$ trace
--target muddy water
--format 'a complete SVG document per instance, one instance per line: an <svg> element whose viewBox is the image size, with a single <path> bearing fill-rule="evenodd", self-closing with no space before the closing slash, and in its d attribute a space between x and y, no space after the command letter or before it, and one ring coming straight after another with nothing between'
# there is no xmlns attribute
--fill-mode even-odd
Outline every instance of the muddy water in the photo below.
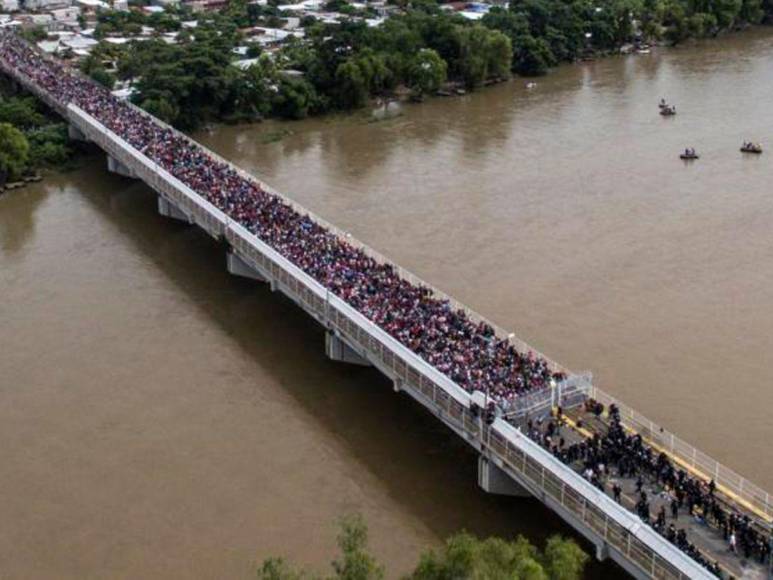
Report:
<svg viewBox="0 0 773 580"><path fill-rule="evenodd" d="M403 109L403 116L374 123L367 117L223 128L201 137L206 143L374 247L574 370L592 370L596 383L764 486L773 489L773 455L770 451L773 366L768 365L773 344L773 157L744 156L738 151L743 139L773 144L773 30L764 29L695 46L562 68L529 90L518 81L459 99L437 100ZM676 105L677 117L660 118L657 105L661 97ZM686 147L695 147L702 159L686 165L677 156Z"/></svg>
<svg viewBox="0 0 773 580"><path fill-rule="evenodd" d="M332 556L336 516L361 511L370 523L374 552L389 564L391 578L409 569L422 549L463 526L477 533L528 534L534 541L566 528L537 503L486 496L475 489L473 455L371 370L336 365L323 358L321 332L299 311L264 288L225 274L223 252L199 232L157 217L152 191L106 173L99 157L84 168L0 197L0 578L249 577L260 559L276 553L323 570ZM213 147L574 369L593 369L599 384L768 487L773 487L773 464L768 450L772 371L766 361L773 339L771 160L742 158L737 148L743 138L766 141L773 132L773 34L758 32L683 50L564 68L528 92L518 81L471 96L407 107L399 118L372 123L362 116L223 129L201 137ZM662 95L677 103L677 118L660 119L655 106ZM688 144L704 155L700 161L685 167L675 155ZM593 576L618 576L610 566L593 568Z"/></svg>

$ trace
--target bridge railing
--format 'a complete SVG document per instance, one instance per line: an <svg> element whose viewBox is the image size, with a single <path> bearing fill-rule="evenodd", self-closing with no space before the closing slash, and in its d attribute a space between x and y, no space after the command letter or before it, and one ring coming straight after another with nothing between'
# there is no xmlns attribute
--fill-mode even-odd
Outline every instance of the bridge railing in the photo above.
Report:
<svg viewBox="0 0 773 580"><path fill-rule="evenodd" d="M773 522L773 497L767 492L729 468L725 466L652 421L637 411L597 387L593 387L590 392L590 396L607 407L613 403L620 409L621 421L626 427L639 434L657 450L664 451L676 460L681 467L707 481L713 479L720 490L755 516L761 524L770 527Z"/></svg>
<svg viewBox="0 0 773 580"><path fill-rule="evenodd" d="M484 430L484 438L492 451L503 461L504 466L515 472L517 479L527 482L532 492L549 504L556 504L568 512L577 521L588 527L612 549L617 551L650 577L659 579L714 578L707 570L688 558L675 547L630 512L616 503L505 421L498 420Z"/></svg>

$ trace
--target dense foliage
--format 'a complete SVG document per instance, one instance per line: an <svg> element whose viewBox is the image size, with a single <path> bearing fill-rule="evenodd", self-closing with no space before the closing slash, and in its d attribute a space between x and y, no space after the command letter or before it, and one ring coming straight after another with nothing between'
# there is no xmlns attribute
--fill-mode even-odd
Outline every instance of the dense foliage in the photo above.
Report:
<svg viewBox="0 0 773 580"><path fill-rule="evenodd" d="M84 72L111 89L117 80L131 80L136 91L134 99L139 105L179 127L189 129L210 121L257 119L271 115L295 119L332 110L349 110L364 106L371 97L405 87L419 98L437 91L450 77L472 89L492 78L505 78L511 71L512 48L508 37L499 31L470 23L459 17L415 11L389 19L383 26L374 28L359 20L335 25L310 22L305 40L292 40L277 54L262 58L246 71L230 65L235 59L234 49L244 41L238 27L256 24L269 24L276 9L233 0L228 10L218 14L198 15L196 28L180 28L176 44L166 43L162 37L121 45L103 43L80 65ZM98 36L114 32L130 34L145 26L160 26L160 31L175 31L169 19L179 22L190 15L181 14L154 21L138 12L120 16L111 12L99 15ZM257 45L249 47L249 56L258 57L262 53ZM289 69L297 72L292 76L284 72Z"/></svg>
<svg viewBox="0 0 773 580"><path fill-rule="evenodd" d="M356 18L336 24L319 23L313 16L304 17L305 38L288 40L279 51L262 57L247 71L233 66L237 46L247 45L247 57L258 58L262 52L260 45L248 43L242 32L250 26L283 26L275 0L264 6L241 0L231 0L227 8L219 13L196 14L196 27L183 24L194 15L182 9L147 16L139 11L99 13L95 34L99 38L115 33L131 36L150 26L156 38L122 45L102 43L82 64L83 71L110 88L119 80L132 82L136 91L133 99L144 108L175 125L189 130L209 121L241 121L273 116L296 119L333 110L350 110L364 106L373 97L405 89L418 99L436 92L449 81L470 89L514 73L539 76L558 63L617 50L627 43L664 39L674 43L761 21L773 15L773 0L511 0L507 8L495 7L478 23L441 8L435 0L393 0L402 9L375 28ZM371 16L372 8L356 9L344 0L330 0L325 8L357 16ZM163 34L178 34L173 44Z"/></svg>
<svg viewBox="0 0 773 580"><path fill-rule="evenodd" d="M440 551L430 550L424 553L414 571L406 576L404 580L580 580L589 557L572 541L556 536L549 539L543 552L539 550L522 537L510 542L496 537L482 540L463 532L450 537ZM333 572L330 576L316 575L294 568L281 558L271 558L264 561L257 573L258 580L297 580L326 578L330 580L381 580L386 572L367 551L367 527L359 516L343 519L338 540L340 555L332 564Z"/></svg>
<svg viewBox="0 0 773 580"><path fill-rule="evenodd" d="M0 184L19 179L22 175L42 166L60 165L69 160L72 153L69 144L66 125L43 112L35 98L30 96L13 96L8 93L0 92Z"/></svg>

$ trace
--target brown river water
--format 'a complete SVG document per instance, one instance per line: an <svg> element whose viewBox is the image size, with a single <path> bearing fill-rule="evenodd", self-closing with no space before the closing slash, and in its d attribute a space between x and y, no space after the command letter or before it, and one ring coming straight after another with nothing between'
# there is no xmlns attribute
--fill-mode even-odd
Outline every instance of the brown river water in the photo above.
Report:
<svg viewBox="0 0 773 580"><path fill-rule="evenodd" d="M475 456L405 397L395 396L378 372L331 363L324 357L322 332L300 311L265 288L225 273L223 251L201 233L155 215L155 196L144 186L108 174L98 155L80 170L57 175L0 199L0 578L249 578L259 560L276 553L323 571L334 550L336 517L358 510L369 522L373 550L389 567L390 578L411 569L421 551L462 527L479 534L525 534L536 542L568 528L537 502L486 496L475 485ZM218 129L198 136L214 149L574 370L593 370L596 383L763 486L773 490L773 456L770 452L773 367L767 362L773 347L773 152L746 158L737 150L744 138L773 144L773 30L757 30L686 48L561 68L528 91L521 79L464 97L405 106L397 118L370 123L369 114ZM676 104L679 115L665 120L656 113L661 96ZM609 564L592 566L591 577L619 577L620 571ZM689 145L703 156L687 166L676 156Z"/></svg>

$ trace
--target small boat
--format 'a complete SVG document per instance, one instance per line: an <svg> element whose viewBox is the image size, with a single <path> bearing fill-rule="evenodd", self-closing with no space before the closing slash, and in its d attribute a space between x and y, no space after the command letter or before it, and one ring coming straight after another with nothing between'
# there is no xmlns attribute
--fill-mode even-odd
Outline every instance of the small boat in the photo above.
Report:
<svg viewBox="0 0 773 580"><path fill-rule="evenodd" d="M695 160L699 159L699 155L696 153L694 149L690 148L684 150L684 152L679 155L680 159L685 160Z"/></svg>
<svg viewBox="0 0 773 580"><path fill-rule="evenodd" d="M671 116L676 115L676 110L675 106L671 105L672 106L666 105L660 108L660 115L665 116Z"/></svg>
<svg viewBox="0 0 773 580"><path fill-rule="evenodd" d="M753 143L749 142L749 143L744 142L743 146L740 149L741 152L746 153L757 154L761 154L763 150L761 144L757 143Z"/></svg>
<svg viewBox="0 0 773 580"><path fill-rule="evenodd" d="M534 82L529 82L525 85L527 89L532 89L536 87L538 83Z"/></svg>

